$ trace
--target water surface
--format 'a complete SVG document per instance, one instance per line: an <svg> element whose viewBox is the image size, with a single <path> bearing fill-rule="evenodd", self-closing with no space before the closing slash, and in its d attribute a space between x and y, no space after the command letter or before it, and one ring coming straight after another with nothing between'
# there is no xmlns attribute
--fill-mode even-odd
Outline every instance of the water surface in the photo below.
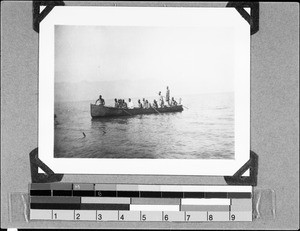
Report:
<svg viewBox="0 0 300 231"><path fill-rule="evenodd" d="M55 125L54 150L54 158L129 158L174 159L234 159L234 93L219 93L217 94L205 94L182 97L182 102L185 107L183 112L160 114L128 116L115 118L107 118L92 120L90 114L90 104L95 101L68 102L61 102L55 103L55 110L57 125ZM113 100L106 100L107 105L113 105ZM133 99L135 103L137 99Z"/></svg>

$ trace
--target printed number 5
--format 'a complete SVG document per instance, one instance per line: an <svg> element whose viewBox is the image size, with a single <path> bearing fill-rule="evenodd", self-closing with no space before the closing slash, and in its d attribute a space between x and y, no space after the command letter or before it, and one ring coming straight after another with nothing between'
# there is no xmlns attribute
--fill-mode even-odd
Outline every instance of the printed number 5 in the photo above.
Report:
<svg viewBox="0 0 300 231"><path fill-rule="evenodd" d="M143 214L142 217L142 221L146 221L146 214Z"/></svg>

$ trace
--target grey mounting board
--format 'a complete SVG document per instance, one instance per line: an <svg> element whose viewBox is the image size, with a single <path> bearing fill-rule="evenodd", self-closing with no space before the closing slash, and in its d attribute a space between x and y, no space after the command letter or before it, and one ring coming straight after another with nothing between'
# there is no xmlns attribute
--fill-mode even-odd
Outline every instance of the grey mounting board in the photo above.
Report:
<svg viewBox="0 0 300 231"><path fill-rule="evenodd" d="M31 177L28 153L37 147L38 105L38 34L32 28L32 2L3 1L1 5L1 16L2 26L1 41L2 45L1 56L2 60L1 77L1 228L87 228L131 228L194 229L299 229L299 74L299 5L295 3L260 3L259 31L251 36L251 148L259 154L259 170L257 188L271 189L276 192L276 208L277 214L275 220L258 220L251 222L242 222L233 224L213 223L190 224L166 223L123 223L113 222L109 223L71 222L48 222L38 221L28 223L20 219L10 220L9 213L9 195L18 192L27 192ZM209 177L163 176L159 178L150 176L106 175L97 176L93 175L64 175L63 182L99 182L110 183L177 184L182 181L188 184L226 184L224 177ZM221 3L173 2L100 2L84 1L80 2L64 1L67 6L75 5L138 6L168 6L215 7L226 7L226 2Z"/></svg>

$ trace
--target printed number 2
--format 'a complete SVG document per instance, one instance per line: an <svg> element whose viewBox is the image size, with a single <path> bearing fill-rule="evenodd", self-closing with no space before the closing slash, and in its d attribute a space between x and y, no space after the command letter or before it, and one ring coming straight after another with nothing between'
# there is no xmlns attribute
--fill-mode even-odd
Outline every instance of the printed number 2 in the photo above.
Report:
<svg viewBox="0 0 300 231"><path fill-rule="evenodd" d="M76 215L76 220L80 220L80 214L78 212Z"/></svg>

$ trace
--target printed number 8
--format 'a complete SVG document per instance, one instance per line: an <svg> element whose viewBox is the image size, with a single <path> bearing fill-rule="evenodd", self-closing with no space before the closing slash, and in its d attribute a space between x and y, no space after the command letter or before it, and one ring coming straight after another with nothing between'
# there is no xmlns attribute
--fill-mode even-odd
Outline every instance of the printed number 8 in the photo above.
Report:
<svg viewBox="0 0 300 231"><path fill-rule="evenodd" d="M213 219L213 215L210 214L209 217L209 221L212 221Z"/></svg>

